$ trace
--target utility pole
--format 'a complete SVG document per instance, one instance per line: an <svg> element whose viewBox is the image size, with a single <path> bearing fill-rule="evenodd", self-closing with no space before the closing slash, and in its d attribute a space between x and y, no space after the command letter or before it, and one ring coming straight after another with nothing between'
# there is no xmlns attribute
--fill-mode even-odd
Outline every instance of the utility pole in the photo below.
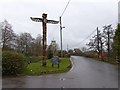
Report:
<svg viewBox="0 0 120 90"><path fill-rule="evenodd" d="M62 28L61 17L60 18L60 36L61 48L61 58L63 56L62 53Z"/></svg>
<svg viewBox="0 0 120 90"><path fill-rule="evenodd" d="M42 22L43 30L43 36L42 49L42 66L46 66L46 53L47 41L46 42L47 38L46 40L47 34L46 36L47 28L47 23L56 24L60 23L58 22L60 21L48 20L47 19L47 14L43 13L42 16L42 18L36 18L30 17L32 21L38 22Z"/></svg>
<svg viewBox="0 0 120 90"><path fill-rule="evenodd" d="M99 45L99 31L97 26L97 43L98 55L98 59L99 57L100 52Z"/></svg>
<svg viewBox="0 0 120 90"><path fill-rule="evenodd" d="M63 56L62 49L62 28L66 28L64 27L62 27L61 16L60 19L60 39L61 51L61 58Z"/></svg>
<svg viewBox="0 0 120 90"><path fill-rule="evenodd" d="M109 31L110 27L109 25L107 30L108 38L108 59L110 56L110 32Z"/></svg>

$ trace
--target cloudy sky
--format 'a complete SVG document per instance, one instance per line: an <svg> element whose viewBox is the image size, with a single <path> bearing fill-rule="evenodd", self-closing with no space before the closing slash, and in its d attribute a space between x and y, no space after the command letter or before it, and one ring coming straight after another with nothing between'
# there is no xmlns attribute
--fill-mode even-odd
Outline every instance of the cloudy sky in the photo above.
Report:
<svg viewBox="0 0 120 90"><path fill-rule="evenodd" d="M68 44L68 48L75 48L79 47L80 48L84 46L85 46L86 43L88 43L89 39L81 43L82 39L83 40L97 28L95 27L99 27L100 31L102 28L102 26L110 24L115 28L117 24L118 20L118 1L120 0L71 0L68 7L62 17L62 23L65 27L63 30L63 48L66 49ZM68 1L69 0L0 0L0 21L2 21L6 19L13 27L14 32L18 34L25 32L31 33L31 34L35 39L37 35L40 34L42 35L42 24L40 23L31 21L30 19L31 15L33 17L42 17L43 12L44 13L48 14L48 19L59 20L59 18L61 15ZM59 24L57 25L48 24L47 27L47 43L50 44L51 40L56 40L60 48L60 33Z"/></svg>

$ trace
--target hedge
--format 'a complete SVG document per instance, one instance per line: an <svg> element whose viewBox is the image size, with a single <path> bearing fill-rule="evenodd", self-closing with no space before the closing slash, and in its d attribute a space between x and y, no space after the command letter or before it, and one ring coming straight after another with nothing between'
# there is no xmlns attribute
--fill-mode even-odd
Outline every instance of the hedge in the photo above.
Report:
<svg viewBox="0 0 120 90"><path fill-rule="evenodd" d="M15 75L21 72L26 66L27 65L25 57L23 54L12 51L3 51L2 54L2 74L5 75Z"/></svg>

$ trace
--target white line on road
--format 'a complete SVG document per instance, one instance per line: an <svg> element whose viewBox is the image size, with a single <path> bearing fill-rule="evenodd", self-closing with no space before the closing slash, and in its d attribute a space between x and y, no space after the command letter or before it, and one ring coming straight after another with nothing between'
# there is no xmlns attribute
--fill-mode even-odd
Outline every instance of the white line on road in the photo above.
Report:
<svg viewBox="0 0 120 90"><path fill-rule="evenodd" d="M72 69L71 67L70 71L73 70L73 61L71 59L70 57L70 60L72 65Z"/></svg>

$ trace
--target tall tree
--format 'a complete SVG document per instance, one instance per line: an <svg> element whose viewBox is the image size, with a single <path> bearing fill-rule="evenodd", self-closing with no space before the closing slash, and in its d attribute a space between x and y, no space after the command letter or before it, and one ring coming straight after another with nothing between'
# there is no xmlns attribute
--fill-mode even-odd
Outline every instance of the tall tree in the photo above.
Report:
<svg viewBox="0 0 120 90"><path fill-rule="evenodd" d="M104 43L106 48L107 48L108 57L112 56L111 55L112 46L114 34L114 28L113 30L112 25L105 25L107 26L103 26L103 33L102 34L104 38L105 42L106 43Z"/></svg>
<svg viewBox="0 0 120 90"><path fill-rule="evenodd" d="M115 54L115 55L120 62L120 23L119 25L118 23L117 28L115 32L114 41L113 46Z"/></svg>
<svg viewBox="0 0 120 90"><path fill-rule="evenodd" d="M7 20L4 20L4 21L0 23L0 28L2 32L2 39L0 43L2 44L2 48L3 50L6 49L14 48L15 42L14 44L15 37L15 33L13 32L11 24L9 24Z"/></svg>
<svg viewBox="0 0 120 90"><path fill-rule="evenodd" d="M101 33L98 29L97 35L95 35L91 38L93 39L90 39L90 41L87 45L89 46L89 50L90 50L94 51L98 53L98 57L100 53L101 55L102 51L106 51L107 49L108 55L109 56L110 56L110 52L112 48L113 39L114 33L114 31L111 25L107 25L109 26L103 26L103 30Z"/></svg>
<svg viewBox="0 0 120 90"><path fill-rule="evenodd" d="M42 52L42 42L41 44L42 40L40 39L42 39L40 34L39 33L34 41L33 47L31 48L34 48L34 55L39 56L41 56Z"/></svg>
<svg viewBox="0 0 120 90"><path fill-rule="evenodd" d="M33 39L30 33L21 33L20 36L17 37L17 39L18 51L19 49L21 53L22 52L27 55L32 53L31 52L30 49L31 51L31 44Z"/></svg>

